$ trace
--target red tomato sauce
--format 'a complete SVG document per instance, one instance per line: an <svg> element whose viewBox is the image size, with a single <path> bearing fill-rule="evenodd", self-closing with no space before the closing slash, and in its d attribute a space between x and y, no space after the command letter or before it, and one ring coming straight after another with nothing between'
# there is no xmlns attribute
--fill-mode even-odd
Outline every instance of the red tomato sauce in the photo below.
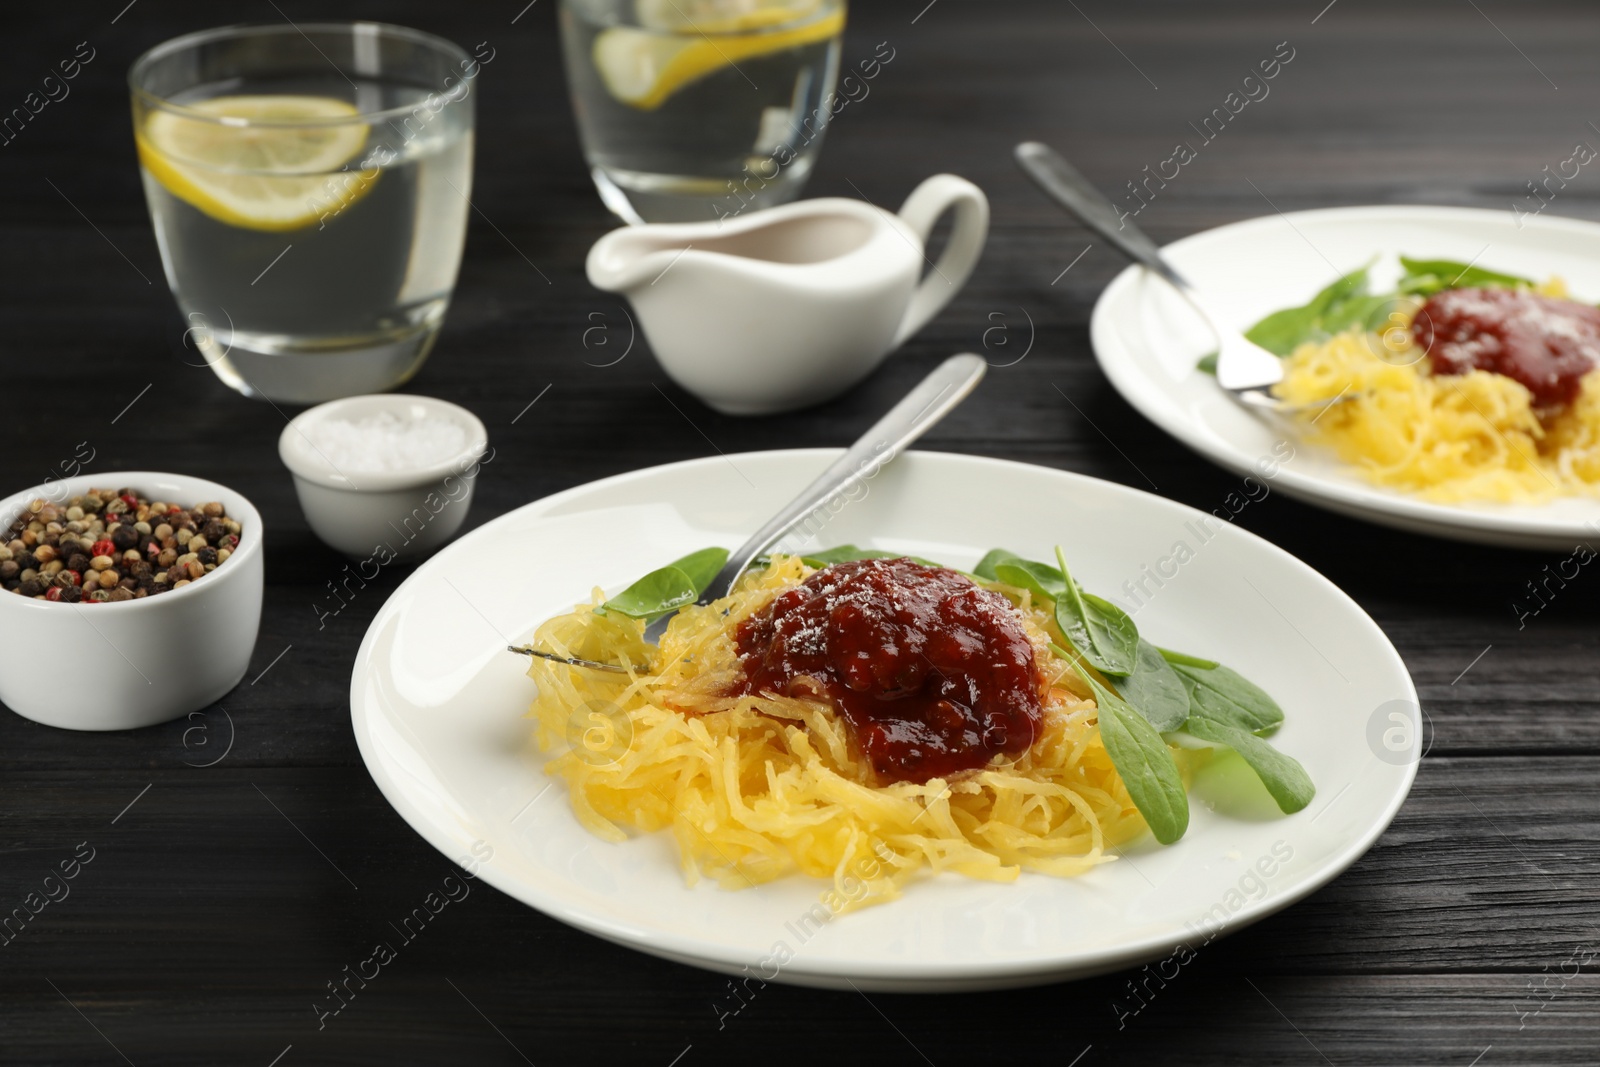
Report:
<svg viewBox="0 0 1600 1067"><path fill-rule="evenodd" d="M877 775L884 780L921 782L986 765L998 753L1019 754L1032 745L1041 717L1041 684L1033 647L1011 602L955 571L898 559L839 563L820 570L740 624L734 638L746 671L739 692L805 696L826 695L845 718L856 742Z"/></svg>
<svg viewBox="0 0 1600 1067"><path fill-rule="evenodd" d="M1412 331L1415 343L1426 351L1434 374L1455 376L1476 369L1506 376L1528 387L1537 407L1547 410L1567 406L1579 395L1582 378L1600 362L1600 309L1573 301L1542 296L1523 290L1498 288L1470 289L1445 290L1431 297L1413 318Z"/></svg>

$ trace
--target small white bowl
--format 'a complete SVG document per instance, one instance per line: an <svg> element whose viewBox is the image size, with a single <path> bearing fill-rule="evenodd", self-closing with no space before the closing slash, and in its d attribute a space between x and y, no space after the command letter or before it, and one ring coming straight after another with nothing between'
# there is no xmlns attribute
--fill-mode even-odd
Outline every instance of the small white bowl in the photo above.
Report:
<svg viewBox="0 0 1600 1067"><path fill-rule="evenodd" d="M0 701L28 719L59 728L99 731L133 729L172 720L215 703L237 685L247 671L257 637L263 596L263 525L259 513L243 495L214 482L178 474L137 471L106 471L53 481L7 497L0 504L0 534L37 498L60 502L91 490L128 487L145 498L191 507L216 500L241 526L240 545L215 571L181 589L141 599L88 605L40 601L0 590Z"/></svg>
<svg viewBox="0 0 1600 1067"><path fill-rule="evenodd" d="M279 438L279 456L292 474L299 501L313 532L332 548L354 559L371 559L378 564L421 557L443 544L458 530L466 518L487 444L487 430L478 418L462 407L431 397L402 394L378 394L343 398L314 407L291 420ZM401 419L447 418L465 430L467 444L457 453L423 467L399 471L342 470L313 443L313 427L320 421L332 419L355 421L387 412Z"/></svg>

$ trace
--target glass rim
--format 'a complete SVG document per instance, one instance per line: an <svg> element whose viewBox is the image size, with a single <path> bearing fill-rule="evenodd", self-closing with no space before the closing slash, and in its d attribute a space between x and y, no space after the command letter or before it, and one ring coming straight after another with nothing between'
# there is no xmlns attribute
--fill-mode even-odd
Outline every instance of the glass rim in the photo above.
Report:
<svg viewBox="0 0 1600 1067"><path fill-rule="evenodd" d="M371 29L375 36L396 38L429 48L454 59L460 64L477 62L460 45L438 35L390 23L366 20L300 23L240 23L187 33L159 43L138 56L129 67L127 78L131 95L147 107L177 115L190 120L237 128L263 127L286 128L310 128L367 125L410 114L417 108L414 104L321 119L270 121L214 114L176 103L141 86L138 78L153 64L176 53L224 39L274 35L296 35L307 39L311 33L348 34L359 28ZM477 73L469 75L463 66L461 81L473 80ZM343 77L343 72L329 60L329 66ZM441 96L454 90L442 87L438 92Z"/></svg>
<svg viewBox="0 0 1600 1067"><path fill-rule="evenodd" d="M607 25L637 29L663 36L701 38L712 42L782 32L801 28L829 17L835 12L829 11L829 0L818 0L815 12L798 15L794 18L753 28L706 29L690 25L679 28L659 28L647 27L637 22L619 22ZM573 11L582 0L560 0L562 7ZM842 13L847 9L848 0L838 0L837 10Z"/></svg>

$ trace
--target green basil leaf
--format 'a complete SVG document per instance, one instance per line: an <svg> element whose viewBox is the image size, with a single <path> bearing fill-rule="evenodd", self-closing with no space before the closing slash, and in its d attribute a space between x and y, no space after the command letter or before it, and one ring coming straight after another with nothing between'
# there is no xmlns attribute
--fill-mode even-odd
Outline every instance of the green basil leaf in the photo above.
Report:
<svg viewBox="0 0 1600 1067"><path fill-rule="evenodd" d="M1082 592L1070 575L1062 552L1058 545L1056 553L1064 588L1055 603L1055 617L1058 625L1072 643L1096 669L1109 676L1124 677L1132 672L1137 654L1138 632L1131 618L1119 608L1102 598Z"/></svg>
<svg viewBox="0 0 1600 1067"><path fill-rule="evenodd" d="M599 609L601 613L613 612L634 618L653 618L695 602L727 562L729 551L722 548L706 548L690 554L642 577L620 593L606 601Z"/></svg>
<svg viewBox="0 0 1600 1067"><path fill-rule="evenodd" d="M1209 374L1214 376L1216 374L1219 352L1213 351L1203 356L1197 361L1196 368L1203 373Z"/></svg>
<svg viewBox="0 0 1600 1067"><path fill-rule="evenodd" d="M1247 731L1205 718L1191 717L1184 727L1184 731L1199 739L1225 745L1234 749L1255 772L1283 812L1288 815L1302 810L1309 804L1316 791L1314 784L1298 761L1280 752L1267 742Z"/></svg>
<svg viewBox="0 0 1600 1067"><path fill-rule="evenodd" d="M1190 716L1190 699L1187 688L1174 670L1163 657L1159 649L1148 641L1139 639L1134 671L1116 684L1121 696L1149 721L1156 730L1163 733L1178 729Z"/></svg>
<svg viewBox="0 0 1600 1067"><path fill-rule="evenodd" d="M1401 256L1400 261L1407 274L1401 283L1401 291L1430 293L1449 288L1511 287L1532 287L1534 282L1525 278L1489 270L1458 261L1440 260L1419 260ZM1407 281L1415 285L1431 278L1431 289L1407 288Z"/></svg>
<svg viewBox="0 0 1600 1067"><path fill-rule="evenodd" d="M1201 668L1181 663L1172 665L1189 692L1191 717L1204 719L1257 734L1268 733L1283 721L1283 712L1274 700L1264 691L1231 669L1220 665L1209 668Z"/></svg>
<svg viewBox="0 0 1600 1067"><path fill-rule="evenodd" d="M1188 826L1189 811L1186 793L1172 753L1160 735L1146 719L1098 682L1078 665L1074 665L1080 676L1088 683L1096 699L1102 741L1131 798L1159 842L1170 844L1182 837Z"/></svg>

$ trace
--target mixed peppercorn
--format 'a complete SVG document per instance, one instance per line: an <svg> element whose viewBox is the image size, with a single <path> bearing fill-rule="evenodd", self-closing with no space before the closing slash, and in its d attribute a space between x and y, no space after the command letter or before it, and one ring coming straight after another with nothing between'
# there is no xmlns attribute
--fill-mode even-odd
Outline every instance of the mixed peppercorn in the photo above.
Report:
<svg viewBox="0 0 1600 1067"><path fill-rule="evenodd" d="M60 504L41 499L31 502L9 528L0 547L0 588L23 596L52 601L94 603L133 600L187 586L223 564L239 546L241 527L216 501L187 508L163 502L150 502L126 488L113 491L93 490Z"/></svg>

